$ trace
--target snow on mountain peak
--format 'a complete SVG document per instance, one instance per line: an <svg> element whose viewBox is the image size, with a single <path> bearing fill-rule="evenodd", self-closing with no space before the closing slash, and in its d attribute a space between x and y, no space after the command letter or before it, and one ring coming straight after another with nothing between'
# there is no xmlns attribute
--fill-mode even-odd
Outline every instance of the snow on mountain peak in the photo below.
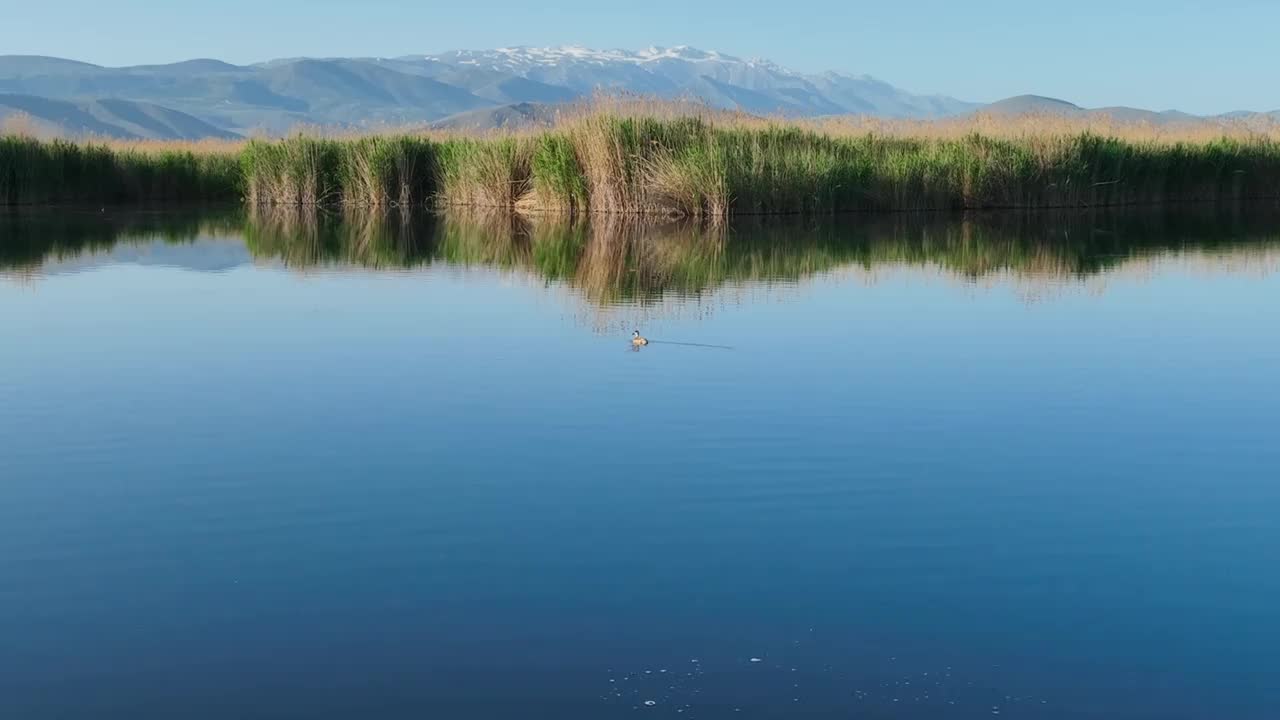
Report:
<svg viewBox="0 0 1280 720"><path fill-rule="evenodd" d="M450 59L461 64L477 65L492 64L502 67L514 68L556 64L569 61L587 62L595 64L616 63L627 63L639 65L666 60L690 62L711 62L744 63L740 59L715 51L706 51L685 45L671 47L653 46L637 51L618 49L599 50L574 44L568 45L545 47L519 46L498 48L492 51L456 51L428 57L428 59Z"/></svg>
<svg viewBox="0 0 1280 720"><path fill-rule="evenodd" d="M871 77L832 73L813 75L796 72L763 58L746 59L686 45L668 46L653 45L639 50L590 48L576 43L549 47L515 46L493 50L457 51L426 57L427 61L468 68L485 73L509 74L586 96L600 90L619 90L660 97L698 97L713 105L765 113L777 112L812 115L837 114L848 112L881 114L888 116L929 116L967 111L973 105L946 98L939 100L915 96Z"/></svg>

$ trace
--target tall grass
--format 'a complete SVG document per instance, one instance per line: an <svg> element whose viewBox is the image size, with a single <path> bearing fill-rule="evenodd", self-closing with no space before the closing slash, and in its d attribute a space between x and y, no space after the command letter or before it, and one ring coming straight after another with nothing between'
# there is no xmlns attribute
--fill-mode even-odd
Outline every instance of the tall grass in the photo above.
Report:
<svg viewBox="0 0 1280 720"><path fill-rule="evenodd" d="M534 139L529 162L531 178L528 195L521 199L521 209L533 209L571 215L588 210L588 195L587 182L577 148L570 137L563 133L549 132Z"/></svg>
<svg viewBox="0 0 1280 720"><path fill-rule="evenodd" d="M489 140L459 139L435 144L434 176L437 202L444 205L503 209L513 211L518 203L531 189L532 183L529 142L525 138L503 137Z"/></svg>
<svg viewBox="0 0 1280 720"><path fill-rule="evenodd" d="M413 137L368 137L346 140L338 140L299 135L277 141L253 140L239 152L241 170L244 178L245 200L252 205L285 205L308 206L332 204L368 205L378 207L422 203L428 199L432 189L431 164L434 153L430 141Z"/></svg>
<svg viewBox="0 0 1280 720"><path fill-rule="evenodd" d="M561 214L667 215L705 219L715 224L732 215L871 211L1089 207L1178 202L1238 203L1249 198L1280 198L1280 135L1228 133L1191 140L1102 134L1093 131L1028 133L998 132L938 133L850 132L850 127L707 115L645 116L605 110L578 115L539 131L481 137L408 135L333 138L302 135L194 150L167 146L82 144L15 137L0 139L0 203L153 202L242 199L252 206L462 206Z"/></svg>
<svg viewBox="0 0 1280 720"><path fill-rule="evenodd" d="M241 173L234 155L216 153L206 154L166 149L155 152L113 149L96 143L80 144L62 140L43 141L21 136L0 136L0 205L66 203L151 203L200 202L234 200L241 195Z"/></svg>

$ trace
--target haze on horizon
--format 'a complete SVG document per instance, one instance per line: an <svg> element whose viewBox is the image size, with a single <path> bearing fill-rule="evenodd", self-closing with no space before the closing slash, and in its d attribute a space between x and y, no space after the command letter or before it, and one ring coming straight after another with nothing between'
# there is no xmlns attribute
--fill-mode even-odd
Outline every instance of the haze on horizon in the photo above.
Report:
<svg viewBox="0 0 1280 720"><path fill-rule="evenodd" d="M544 6L498 0L481 10L470 4L423 5L405 0L375 0L360 4L330 0L281 0L271 3L226 0L212 5L158 6L143 0L120 0L109 4L80 0L40 4L0 0L0 53L58 56L112 66L172 62L206 56L242 65L285 56L387 56L519 45L579 45L600 48L689 45L743 57L761 57L802 72L833 70L869 74L916 93L938 93L983 103L1026 92L1057 97L1088 107L1123 105L1159 110L1176 109L1199 114L1280 109L1280 93L1272 77L1280 63L1280 46L1271 38L1280 21L1280 5L1259 0L1225 0L1215 6L1181 0L1114 2L1079 0L1066 8L1031 6L1012 0L992 0L976 6L941 0L854 2L813 0L777 7L717 0L695 3L656 0L621 11L594 0L564 0L552 14Z"/></svg>

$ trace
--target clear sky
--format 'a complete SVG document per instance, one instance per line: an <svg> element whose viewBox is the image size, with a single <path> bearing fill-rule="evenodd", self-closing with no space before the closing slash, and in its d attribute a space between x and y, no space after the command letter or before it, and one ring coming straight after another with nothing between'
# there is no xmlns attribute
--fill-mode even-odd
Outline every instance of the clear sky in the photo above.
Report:
<svg viewBox="0 0 1280 720"><path fill-rule="evenodd" d="M210 56L239 64L286 56L384 56L517 45L580 44L592 47L639 49L651 45L690 45L741 56L764 57L801 71L838 70L871 74L914 92L942 93L984 102L1029 92L1059 97L1091 107L1120 104L1212 114L1235 109L1280 110L1280 0L1071 0L1065 3L1030 0L798 0L764 3L723 0L553 0L429 1L417 0L205 0L201 2L142 0L0 0L0 53L55 55L110 65L164 62Z"/></svg>

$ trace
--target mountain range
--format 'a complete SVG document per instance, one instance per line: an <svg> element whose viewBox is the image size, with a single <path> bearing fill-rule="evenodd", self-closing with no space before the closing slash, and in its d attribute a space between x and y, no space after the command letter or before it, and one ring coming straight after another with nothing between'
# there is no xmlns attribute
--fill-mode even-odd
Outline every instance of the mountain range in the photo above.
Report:
<svg viewBox="0 0 1280 720"><path fill-rule="evenodd" d="M241 66L210 59L115 68L43 56L0 56L0 119L20 113L45 134L181 139L282 133L300 125L370 128L389 126L489 127L544 122L554 115L556 106L605 92L701 102L716 108L792 116L869 115L892 118L938 118L986 110L998 113L1044 112L1071 115L1097 112L1162 122L1193 116L1116 107L1093 111L1047 97L1021 96L987 106L940 95L916 95L869 76L832 72L804 75L765 60L746 59L685 46L628 51L566 47L552 48L523 47L386 58L288 58Z"/></svg>

